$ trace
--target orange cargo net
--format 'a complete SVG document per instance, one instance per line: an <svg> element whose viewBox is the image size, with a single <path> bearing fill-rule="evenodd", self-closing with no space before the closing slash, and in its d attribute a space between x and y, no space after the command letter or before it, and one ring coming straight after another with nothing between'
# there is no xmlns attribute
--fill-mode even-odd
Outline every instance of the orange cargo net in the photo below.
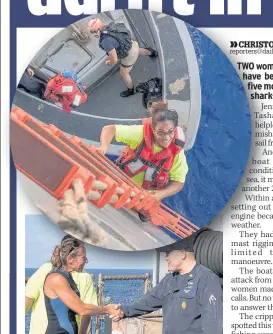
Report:
<svg viewBox="0 0 273 334"><path fill-rule="evenodd" d="M181 238L188 236L199 229L198 227L160 202L156 202L153 195L139 186L111 161L99 152L94 146L85 144L75 136L68 137L54 125L47 125L37 121L20 108L12 108L11 115L11 148L15 167L51 194L58 199L62 199L65 191L72 186L73 180L82 179L87 197L92 204L101 209L106 205L111 205L117 209L125 208L139 212L149 216L151 223L156 226L162 226Z"/></svg>

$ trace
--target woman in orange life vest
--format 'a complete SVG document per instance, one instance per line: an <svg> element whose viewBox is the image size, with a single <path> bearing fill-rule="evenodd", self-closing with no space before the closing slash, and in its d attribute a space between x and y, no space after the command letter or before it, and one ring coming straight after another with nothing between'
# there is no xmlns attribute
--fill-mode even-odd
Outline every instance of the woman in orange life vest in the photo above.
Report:
<svg viewBox="0 0 273 334"><path fill-rule="evenodd" d="M145 189L152 190L157 201L173 195L177 193L183 188L188 170L186 159L183 148L185 143L185 135L183 129L178 126L178 116L176 110L167 110L167 104L162 102L158 102L148 105L148 111L153 117L143 120L142 125L108 125L103 127L100 139L100 151L105 154L114 136L117 142L121 142L127 145L122 154L118 159L117 164L124 172Z"/></svg>

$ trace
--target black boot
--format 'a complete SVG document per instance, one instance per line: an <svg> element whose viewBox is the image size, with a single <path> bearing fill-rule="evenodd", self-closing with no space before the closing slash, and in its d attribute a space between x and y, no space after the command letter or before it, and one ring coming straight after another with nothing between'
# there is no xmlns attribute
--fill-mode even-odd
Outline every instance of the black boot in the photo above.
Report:
<svg viewBox="0 0 273 334"><path fill-rule="evenodd" d="M151 52L151 55L148 56L151 58L156 58L158 56L158 52L152 48L150 47L146 47L145 49Z"/></svg>
<svg viewBox="0 0 273 334"><path fill-rule="evenodd" d="M139 212L138 213L139 219L143 222L148 222L149 221L149 217Z"/></svg>
<svg viewBox="0 0 273 334"><path fill-rule="evenodd" d="M129 89L126 90L120 93L120 96L123 97L128 97L135 94L134 87L131 89L127 88Z"/></svg>

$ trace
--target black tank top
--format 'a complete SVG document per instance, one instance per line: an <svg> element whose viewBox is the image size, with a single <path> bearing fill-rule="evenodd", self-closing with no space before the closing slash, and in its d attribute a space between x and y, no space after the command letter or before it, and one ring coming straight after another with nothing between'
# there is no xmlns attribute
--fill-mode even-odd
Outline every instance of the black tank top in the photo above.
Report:
<svg viewBox="0 0 273 334"><path fill-rule="evenodd" d="M48 325L45 334L78 334L78 328L76 320L76 313L72 310L67 307L59 298L52 299L44 295L45 301L46 313L47 311ZM68 282L72 290L80 297L80 294L76 284L73 279L70 273L66 272L62 269L53 269L47 276L46 278L53 273L57 273L63 276Z"/></svg>

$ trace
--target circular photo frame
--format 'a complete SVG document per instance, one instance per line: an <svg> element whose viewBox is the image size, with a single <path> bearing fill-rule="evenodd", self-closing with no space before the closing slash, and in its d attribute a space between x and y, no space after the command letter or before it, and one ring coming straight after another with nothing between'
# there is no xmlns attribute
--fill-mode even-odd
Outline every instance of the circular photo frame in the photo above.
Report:
<svg viewBox="0 0 273 334"><path fill-rule="evenodd" d="M70 25L51 38L29 63L19 83L14 97L11 115L11 150L19 178L27 194L46 216L66 232L88 243L110 249L131 251L159 248L184 238L210 224L232 196L243 174L250 150L251 124L248 102L241 80L229 60L211 40L198 30L182 21L167 15L144 10L117 10L87 17Z"/></svg>

